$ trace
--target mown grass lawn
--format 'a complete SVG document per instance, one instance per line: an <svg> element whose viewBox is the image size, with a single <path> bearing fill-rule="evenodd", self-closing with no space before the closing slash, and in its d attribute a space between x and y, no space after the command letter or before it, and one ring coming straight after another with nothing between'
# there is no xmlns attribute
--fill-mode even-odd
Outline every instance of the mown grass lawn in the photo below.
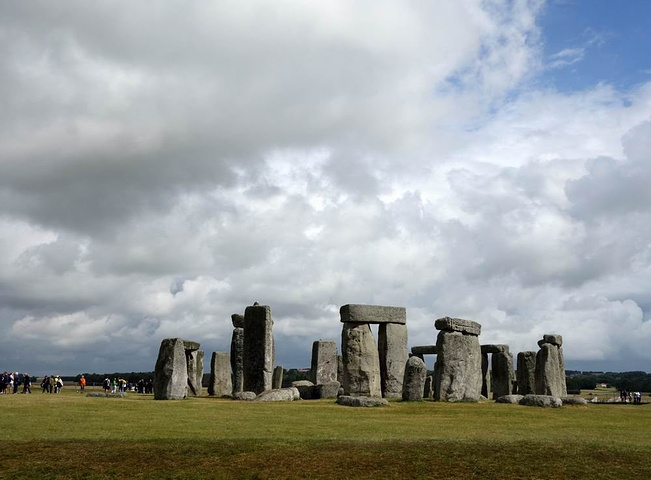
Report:
<svg viewBox="0 0 651 480"><path fill-rule="evenodd" d="M90 398L68 390L59 395L0 395L0 442L0 478L403 478L614 478L648 478L651 471L651 405L595 405L546 409L489 403L476 404L416 403L393 402L389 407L363 409L337 406L333 401L304 401L289 403L249 403L203 397L179 401L154 401L151 396L131 394L125 399Z"/></svg>

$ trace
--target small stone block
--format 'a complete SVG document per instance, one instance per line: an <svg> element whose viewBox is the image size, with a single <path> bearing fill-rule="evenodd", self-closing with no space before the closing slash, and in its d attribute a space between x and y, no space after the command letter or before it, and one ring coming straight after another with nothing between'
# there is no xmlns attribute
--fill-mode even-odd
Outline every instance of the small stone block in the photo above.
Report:
<svg viewBox="0 0 651 480"><path fill-rule="evenodd" d="M343 395L338 397L336 403L340 405L355 407L365 407L388 406L389 402L385 399L376 397L362 397L364 396L356 397Z"/></svg>
<svg viewBox="0 0 651 480"><path fill-rule="evenodd" d="M373 305L346 304L340 308L340 316L341 322L348 323L361 323L374 324L391 323L406 324L406 308L402 307L381 306Z"/></svg>
<svg viewBox="0 0 651 480"><path fill-rule="evenodd" d="M240 314L232 314L231 317L232 323L234 328L244 328L244 315Z"/></svg>
<svg viewBox="0 0 651 480"><path fill-rule="evenodd" d="M194 341L184 340L183 341L184 345L184 349L187 351L194 351L199 350L200 346L200 343Z"/></svg>
<svg viewBox="0 0 651 480"><path fill-rule="evenodd" d="M557 334L545 334L544 336L543 334L543 339L544 343L547 343L555 345L561 347L563 343L563 340L561 335Z"/></svg>

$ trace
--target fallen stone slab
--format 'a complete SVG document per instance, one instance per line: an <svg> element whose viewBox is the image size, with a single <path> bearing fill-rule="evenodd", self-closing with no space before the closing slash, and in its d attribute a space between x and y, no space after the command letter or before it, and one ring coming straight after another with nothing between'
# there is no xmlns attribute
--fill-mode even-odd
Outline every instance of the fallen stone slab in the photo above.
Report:
<svg viewBox="0 0 651 480"><path fill-rule="evenodd" d="M470 335L479 336L481 332L481 326L479 323L469 320L447 317L446 317L435 320L435 329L443 331L455 331Z"/></svg>
<svg viewBox="0 0 651 480"><path fill-rule="evenodd" d="M588 402L585 398L573 396L568 396L570 397L561 397L561 402L562 400L563 405L586 405L589 403Z"/></svg>
<svg viewBox="0 0 651 480"><path fill-rule="evenodd" d="M513 394L509 394L507 395L503 395L496 399L496 403L518 404L524 397L523 395Z"/></svg>
<svg viewBox="0 0 651 480"><path fill-rule="evenodd" d="M526 395L519 401L520 405L529 406L548 407L555 408L559 408L563 406L561 398L553 396L547 395Z"/></svg>
<svg viewBox="0 0 651 480"><path fill-rule="evenodd" d="M484 354L505 353L509 353L509 346L504 344L486 344L481 346L481 353Z"/></svg>
<svg viewBox="0 0 651 480"><path fill-rule="evenodd" d="M237 400L252 401L258 396L254 393L256 392L248 391L244 391L240 392L236 392L233 396L234 399Z"/></svg>
<svg viewBox="0 0 651 480"><path fill-rule="evenodd" d="M340 307L340 321L346 323L370 323L374 324L389 323L406 324L406 308L402 307L398 307L371 305L348 304Z"/></svg>
<svg viewBox="0 0 651 480"><path fill-rule="evenodd" d="M314 383L310 381L306 380L299 380L297 381L293 381L291 382L291 386L294 387L314 386Z"/></svg>
<svg viewBox="0 0 651 480"><path fill-rule="evenodd" d="M323 399L337 398L340 388L340 384L338 381L326 382L328 383L319 384L313 387L316 391L316 398Z"/></svg>
<svg viewBox="0 0 651 480"><path fill-rule="evenodd" d="M355 397L343 395L338 397L336 403L340 405L346 406L357 407L367 407L388 406L389 402L385 399L377 397Z"/></svg>
<svg viewBox="0 0 651 480"><path fill-rule="evenodd" d="M436 346L437 345L423 345L421 346L413 346L411 349L411 354L419 356L419 355L438 354L438 350Z"/></svg>
<svg viewBox="0 0 651 480"><path fill-rule="evenodd" d="M256 397L253 401L262 402L292 401L294 401L297 393L295 388L289 388L270 390L263 392Z"/></svg>

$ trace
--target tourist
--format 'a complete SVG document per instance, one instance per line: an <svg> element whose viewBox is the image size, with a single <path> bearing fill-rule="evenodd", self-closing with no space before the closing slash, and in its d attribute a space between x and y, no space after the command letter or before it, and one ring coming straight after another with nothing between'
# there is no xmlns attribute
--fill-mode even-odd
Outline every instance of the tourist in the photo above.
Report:
<svg viewBox="0 0 651 480"><path fill-rule="evenodd" d="M21 378L19 372L15 372L14 375L13 394L17 394L18 392L18 387L20 386L21 382Z"/></svg>
<svg viewBox="0 0 651 480"><path fill-rule="evenodd" d="M118 380L117 377L114 377L112 383L112 393L117 393Z"/></svg>
<svg viewBox="0 0 651 480"><path fill-rule="evenodd" d="M5 394L6 392L7 385L8 379L7 380L8 375L6 371L5 370L0 378L0 394Z"/></svg>
<svg viewBox="0 0 651 480"><path fill-rule="evenodd" d="M86 380L84 376L85 375L81 375L81 377L79 381L79 384L81 393L83 393L86 385Z"/></svg>
<svg viewBox="0 0 651 480"><path fill-rule="evenodd" d="M627 401L627 394L626 390L622 389L620 392L620 399L622 403L626 403Z"/></svg>
<svg viewBox="0 0 651 480"><path fill-rule="evenodd" d="M23 380L23 394L31 394L31 379L28 373L24 373Z"/></svg>
<svg viewBox="0 0 651 480"><path fill-rule="evenodd" d="M49 381L48 390L50 394L52 394L54 390L55 383L55 379L53 375L50 375L49 377Z"/></svg>
<svg viewBox="0 0 651 480"><path fill-rule="evenodd" d="M54 387L55 389L55 393L60 393L63 386L63 383L61 378L60 375L57 375L55 379L55 383Z"/></svg>
<svg viewBox="0 0 651 480"><path fill-rule="evenodd" d="M8 392L11 393L13 392L14 382L14 377L13 372L10 372L8 377L7 388Z"/></svg>
<svg viewBox="0 0 651 480"><path fill-rule="evenodd" d="M105 394L108 394L110 390L111 386L111 382L109 378L110 377L105 377L105 379L103 381L103 387Z"/></svg>
<svg viewBox="0 0 651 480"><path fill-rule="evenodd" d="M49 378L47 374L42 381L41 383L42 393L47 393L49 389Z"/></svg>

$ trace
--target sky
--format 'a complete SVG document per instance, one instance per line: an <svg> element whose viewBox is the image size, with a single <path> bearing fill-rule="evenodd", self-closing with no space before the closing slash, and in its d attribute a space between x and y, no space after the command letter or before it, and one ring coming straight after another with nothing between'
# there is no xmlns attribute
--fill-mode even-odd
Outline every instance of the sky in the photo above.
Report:
<svg viewBox="0 0 651 480"><path fill-rule="evenodd" d="M562 334L567 368L582 370L651 370L651 2L507 0L411 1L169 1L162 3L116 1L0 1L0 370L28 371L34 375L153 370L161 339L178 336L200 342L206 353L229 350L232 327L230 316L256 301L271 306L278 363L288 368L309 367L313 340L340 340L339 306L350 303L406 306L410 346L436 343L435 319L445 316L473 319L482 325L481 343L507 343L513 352L535 350L544 333Z"/></svg>

